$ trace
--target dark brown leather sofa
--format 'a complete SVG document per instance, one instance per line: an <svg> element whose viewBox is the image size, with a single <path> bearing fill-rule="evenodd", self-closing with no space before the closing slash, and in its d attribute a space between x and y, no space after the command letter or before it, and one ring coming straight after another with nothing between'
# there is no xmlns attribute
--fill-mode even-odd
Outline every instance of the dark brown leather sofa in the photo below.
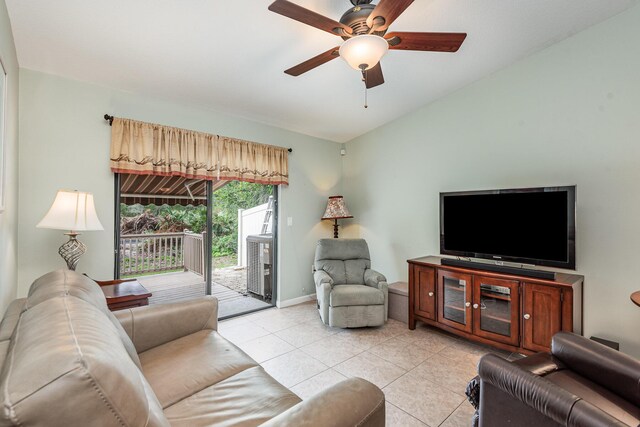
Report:
<svg viewBox="0 0 640 427"><path fill-rule="evenodd" d="M640 361L583 337L570 333L560 332L553 337L551 354L541 353L513 362L509 362L495 355L487 354L479 362L480 393L479 406L479 427L517 426L521 427L574 426L578 427L605 426L640 426Z"/></svg>

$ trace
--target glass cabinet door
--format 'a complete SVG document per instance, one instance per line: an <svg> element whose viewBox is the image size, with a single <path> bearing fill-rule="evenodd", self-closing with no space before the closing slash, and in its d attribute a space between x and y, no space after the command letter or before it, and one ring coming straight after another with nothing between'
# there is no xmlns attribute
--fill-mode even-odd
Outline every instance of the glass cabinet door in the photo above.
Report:
<svg viewBox="0 0 640 427"><path fill-rule="evenodd" d="M439 271L438 278L438 300L439 304L438 317L438 321L452 327L469 332L472 330L471 307L471 294L472 290L471 285L472 280L471 275L463 274L447 271Z"/></svg>
<svg viewBox="0 0 640 427"><path fill-rule="evenodd" d="M517 345L519 333L518 310L519 299L518 282L479 276L474 276L474 298L473 302L474 324L474 334L506 343Z"/></svg>

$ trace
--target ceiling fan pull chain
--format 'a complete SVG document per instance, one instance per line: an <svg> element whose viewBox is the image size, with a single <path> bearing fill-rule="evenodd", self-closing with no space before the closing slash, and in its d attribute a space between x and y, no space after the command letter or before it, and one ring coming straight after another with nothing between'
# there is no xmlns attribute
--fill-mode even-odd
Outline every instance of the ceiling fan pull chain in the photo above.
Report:
<svg viewBox="0 0 640 427"><path fill-rule="evenodd" d="M366 109L368 108L367 93L367 89L365 85L365 99L364 108Z"/></svg>
<svg viewBox="0 0 640 427"><path fill-rule="evenodd" d="M367 70L362 69L362 80L365 84L364 85L364 108L366 109L368 108L367 91Z"/></svg>

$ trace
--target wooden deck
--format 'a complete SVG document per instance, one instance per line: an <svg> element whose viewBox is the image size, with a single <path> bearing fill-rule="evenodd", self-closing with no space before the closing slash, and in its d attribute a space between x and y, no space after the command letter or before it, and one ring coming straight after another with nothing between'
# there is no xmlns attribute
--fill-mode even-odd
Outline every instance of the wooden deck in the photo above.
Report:
<svg viewBox="0 0 640 427"><path fill-rule="evenodd" d="M191 272L179 272L140 277L136 279L153 294L149 299L149 304L158 304L182 301L207 295L203 277ZM253 297L237 292L217 283L212 283L212 295L218 298L219 304L218 317L225 317L247 312L261 308L272 307L272 305Z"/></svg>

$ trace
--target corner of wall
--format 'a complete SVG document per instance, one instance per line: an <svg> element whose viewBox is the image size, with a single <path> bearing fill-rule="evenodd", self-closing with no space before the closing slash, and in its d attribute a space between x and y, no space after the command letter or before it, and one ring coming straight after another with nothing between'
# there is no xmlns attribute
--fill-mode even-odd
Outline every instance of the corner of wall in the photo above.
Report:
<svg viewBox="0 0 640 427"><path fill-rule="evenodd" d="M5 69L7 78L6 97L4 116L4 153L1 159L3 165L0 169L3 175L0 179L4 179L4 201L5 209L0 215L0 310L4 311L11 301L16 297L17 289L17 251L18 239L17 235L18 223L18 121L19 107L18 103L19 81L19 67L8 12L4 0L0 5L0 58Z"/></svg>

